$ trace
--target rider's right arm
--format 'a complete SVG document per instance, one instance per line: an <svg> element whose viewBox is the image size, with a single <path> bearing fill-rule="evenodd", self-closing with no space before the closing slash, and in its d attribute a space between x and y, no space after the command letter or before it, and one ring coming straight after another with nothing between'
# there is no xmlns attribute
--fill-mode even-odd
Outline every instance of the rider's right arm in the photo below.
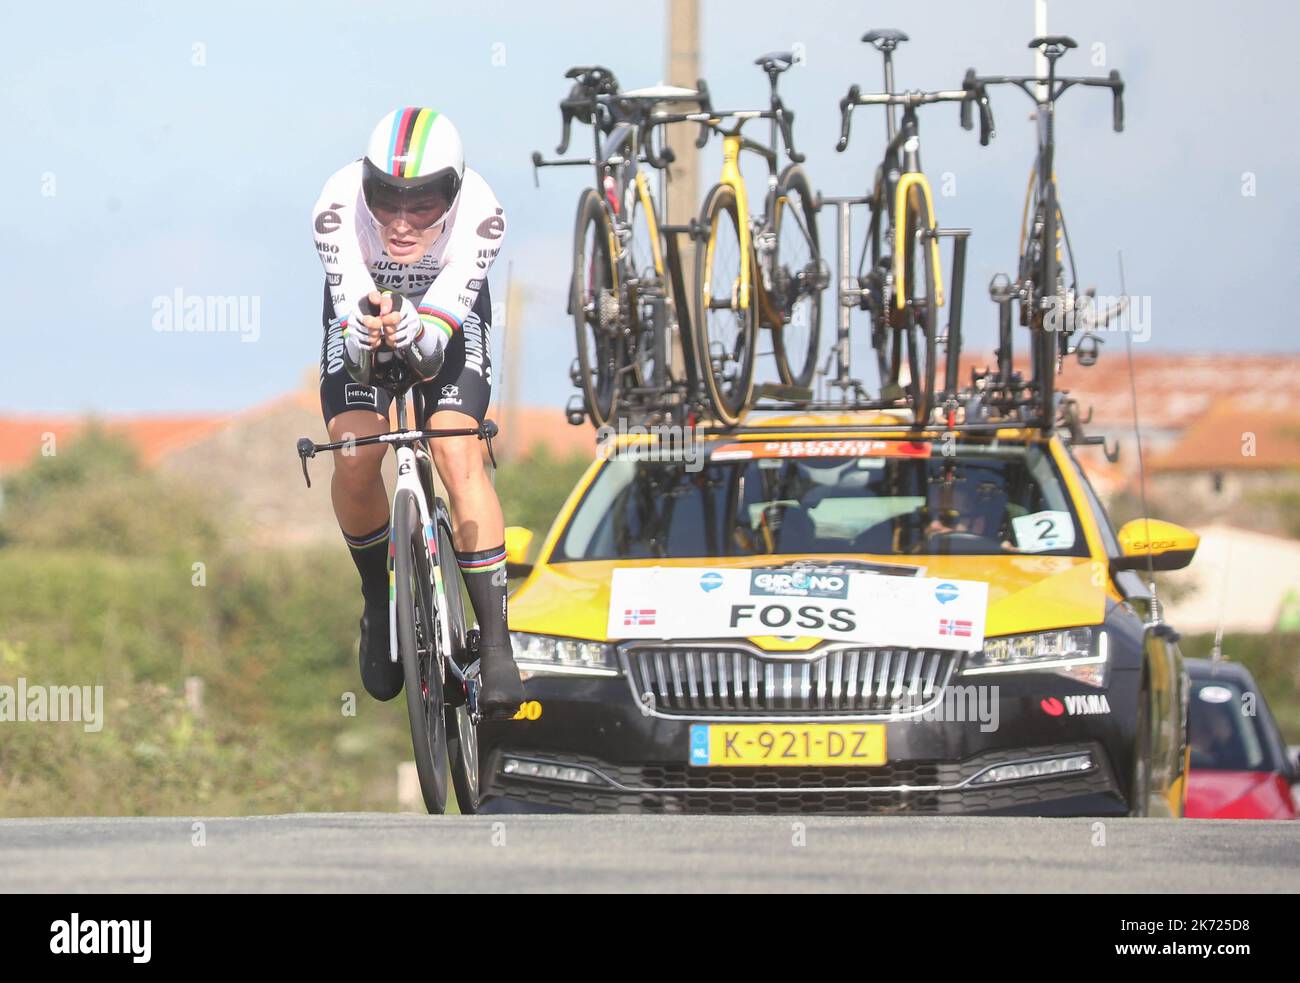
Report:
<svg viewBox="0 0 1300 983"><path fill-rule="evenodd" d="M313 209L312 218L316 249L325 271L335 317L346 318L358 301L376 288L366 263L361 244L361 223L368 221L362 210L360 189L362 166L359 160L336 172L326 183Z"/></svg>

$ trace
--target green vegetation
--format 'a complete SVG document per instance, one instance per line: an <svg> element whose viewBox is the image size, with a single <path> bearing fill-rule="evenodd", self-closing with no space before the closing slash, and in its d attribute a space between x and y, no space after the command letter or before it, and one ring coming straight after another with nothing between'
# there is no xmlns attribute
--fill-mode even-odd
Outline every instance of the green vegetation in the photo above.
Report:
<svg viewBox="0 0 1300 983"><path fill-rule="evenodd" d="M531 456L514 463L505 463L497 475L495 486L502 502L507 524L527 527L535 533L534 550L540 545L557 513L579 478L590 464L590 458L575 454L565 459L556 459L545 445L538 445Z"/></svg>
<svg viewBox="0 0 1300 983"><path fill-rule="evenodd" d="M0 523L0 685L103 686L104 729L89 734L80 723L0 722L0 815L223 815L315 810L395 809L396 766L411 757L404 699L380 705L363 692L355 664L360 597L354 569L341 542L314 549L241 552L232 533L239 516L227 503L139 466L129 447L101 432L89 431L79 442L13 476L6 484ZM541 456L504 466L497 479L509 520L544 532L580 468ZM203 680L202 711L186 703L186 679Z"/></svg>
<svg viewBox="0 0 1300 983"><path fill-rule="evenodd" d="M1226 634L1221 642L1224 657L1245 666L1252 673L1289 744L1300 744L1300 657L1300 632L1263 635ZM1185 657L1209 658L1212 652L1214 637L1210 634L1183 637L1180 647Z"/></svg>

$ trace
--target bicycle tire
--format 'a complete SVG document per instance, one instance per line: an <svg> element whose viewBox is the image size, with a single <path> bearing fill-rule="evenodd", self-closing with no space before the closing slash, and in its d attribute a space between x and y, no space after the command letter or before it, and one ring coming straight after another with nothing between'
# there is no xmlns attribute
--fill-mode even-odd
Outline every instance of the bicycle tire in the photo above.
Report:
<svg viewBox="0 0 1300 983"><path fill-rule="evenodd" d="M415 761L423 799L429 814L437 815L445 812L448 787L448 765L444 713L444 680L433 595L432 563L414 492L402 488L395 498L393 514L394 542L394 592L397 620L397 644L403 670Z"/></svg>
<svg viewBox="0 0 1300 983"><path fill-rule="evenodd" d="M629 360L633 369L634 385L638 387L668 386L671 381L668 376L668 357L665 342L668 330L667 325L658 323L654 314L657 308L666 320L670 292L665 277L661 276L654 263L654 243L647 214L634 183L630 188L627 207L629 235L624 251L636 282L635 295L629 298L634 344ZM654 228L658 229L660 223L657 212L654 217ZM656 291L663 298L662 303L655 303ZM660 242L660 257L665 256Z"/></svg>
<svg viewBox="0 0 1300 983"><path fill-rule="evenodd" d="M908 192L904 221L904 268L906 275L905 289L907 294L905 330L910 378L906 388L916 424L928 423L934 405L937 347L936 274L933 251L928 241L918 248L916 232L929 227L928 214L920 188L914 185ZM924 304L917 303L918 273L925 289Z"/></svg>
<svg viewBox="0 0 1300 983"><path fill-rule="evenodd" d="M697 244L694 295L694 323L695 345L707 398L718 420L726 426L735 426L750 405L753 390L756 332L756 298L751 285L747 301L738 312L741 250L751 248L740 232L742 228L733 188L719 183L710 192L701 211L701 227L705 232L704 241ZM720 338L719 359L715 360L711 337L714 320L709 315L719 310L731 311L735 319L736 337L729 341ZM725 248L734 242L736 246L735 273L732 277ZM724 307L719 306L717 287L730 288L730 298ZM728 365L734 365L736 371L728 376Z"/></svg>
<svg viewBox="0 0 1300 983"><path fill-rule="evenodd" d="M470 717L468 703L461 701L455 705L447 704L444 709L448 756L450 761L452 784L460 813L468 815L477 813L480 801L481 783L477 728ZM450 639L449 654L472 679L477 679L477 662L468 650L466 620L461 575L454 551L450 525L443 510L439 509L436 519L438 562L445 602Z"/></svg>
<svg viewBox="0 0 1300 983"><path fill-rule="evenodd" d="M773 326L774 355L781 381L787 385L809 386L815 372L821 326L823 286L806 286L810 276L816 285L821 275L821 256L818 230L809 182L802 168L792 164L780 177L773 223L776 244L772 254L773 276L777 308L782 316L782 323ZM792 224L800 234L793 240L809 249L799 268L783 267L782 229ZM783 222L784 213L796 206L783 209L782 202L792 201L792 195L797 197L799 212L802 222ZM799 319L795 305L805 299L809 302L806 311L802 316L807 322L805 335L790 332Z"/></svg>
<svg viewBox="0 0 1300 983"><path fill-rule="evenodd" d="M1040 260L1041 281L1038 287L1036 302L1035 361L1034 370L1040 404L1041 426L1044 433L1050 433L1054 426L1055 381L1058 341L1054 327L1059 329L1060 325L1055 323L1063 316L1063 311L1055 311L1054 307L1058 302L1056 250L1056 200L1054 183L1049 182L1047 200L1041 203L1044 213ZM1049 297L1051 304L1045 304Z"/></svg>
<svg viewBox="0 0 1300 983"><path fill-rule="evenodd" d="M574 262L570 294L570 312L574 318L580 377L579 383L589 415L597 428L608 425L617 413L623 372L626 362L626 347L618 317L611 322L608 311L619 300L615 249L609 217L602 199L593 189L587 189L580 198L575 222L574 245Z"/></svg>

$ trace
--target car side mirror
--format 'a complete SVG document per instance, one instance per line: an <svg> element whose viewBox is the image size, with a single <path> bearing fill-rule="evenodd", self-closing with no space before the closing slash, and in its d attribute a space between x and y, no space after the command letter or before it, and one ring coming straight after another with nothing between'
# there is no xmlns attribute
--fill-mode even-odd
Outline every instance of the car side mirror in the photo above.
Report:
<svg viewBox="0 0 1300 983"><path fill-rule="evenodd" d="M529 575L533 568L533 564L527 562L528 551L534 537L534 533L525 527L515 526L508 526L505 531L506 565L507 576L514 577Z"/></svg>
<svg viewBox="0 0 1300 983"><path fill-rule="evenodd" d="M1182 569L1190 563L1199 545L1199 536L1194 532L1176 524L1155 519L1139 518L1126 523L1117 533L1122 555L1111 560L1111 571L1152 569L1162 571Z"/></svg>

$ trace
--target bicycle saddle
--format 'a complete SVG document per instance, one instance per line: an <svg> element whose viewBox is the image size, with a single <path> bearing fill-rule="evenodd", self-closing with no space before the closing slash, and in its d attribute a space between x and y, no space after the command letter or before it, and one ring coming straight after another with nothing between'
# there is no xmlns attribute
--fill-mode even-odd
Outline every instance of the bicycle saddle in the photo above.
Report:
<svg viewBox="0 0 1300 983"><path fill-rule="evenodd" d="M597 94L609 94L618 91L618 80L612 71L602 66L576 66L571 68L565 73L565 77L577 80L578 84L592 90Z"/></svg>
<svg viewBox="0 0 1300 983"><path fill-rule="evenodd" d="M1028 48L1042 48L1046 55L1050 49L1055 49L1055 55L1063 54L1065 50L1077 47L1077 43L1072 37L1063 36L1043 36L1034 38L1028 43Z"/></svg>
<svg viewBox="0 0 1300 983"><path fill-rule="evenodd" d="M789 69L794 63L794 56L792 52L770 52L755 59L754 63L762 67L765 72L779 74Z"/></svg>
<svg viewBox="0 0 1300 983"><path fill-rule="evenodd" d="M901 43L909 40L908 34L896 29L875 29L865 33L861 39L864 43L869 43L881 51L892 51Z"/></svg>

